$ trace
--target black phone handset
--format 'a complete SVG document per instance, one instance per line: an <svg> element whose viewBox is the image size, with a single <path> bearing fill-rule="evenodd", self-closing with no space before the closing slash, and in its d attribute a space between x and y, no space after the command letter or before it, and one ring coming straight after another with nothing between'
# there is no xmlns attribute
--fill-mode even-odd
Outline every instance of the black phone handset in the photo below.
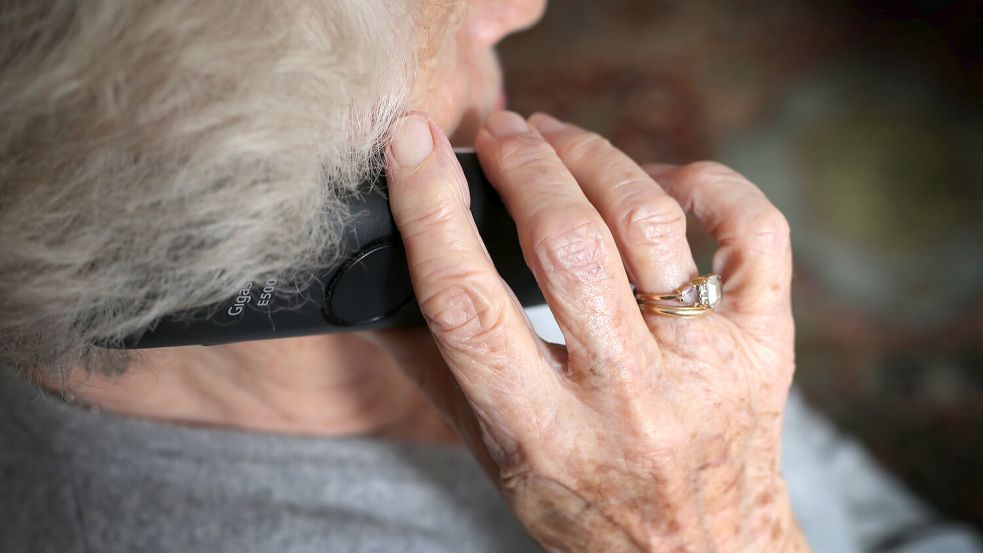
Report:
<svg viewBox="0 0 983 553"><path fill-rule="evenodd" d="M345 253L334 266L324 268L307 288L299 293L286 294L282 288L290 284L274 280L246 283L230 300L197 311L163 318L141 332L127 337L123 345L128 348L145 348L200 344L204 345L423 324L423 320L413 293L402 243L390 213L384 174L374 183L366 183L366 192L350 203L351 223L346 227L342 247ZM473 151L461 150L456 152L470 189L472 215L496 268L524 306L538 305L545 301L523 258L514 224L497 194L487 180Z"/></svg>

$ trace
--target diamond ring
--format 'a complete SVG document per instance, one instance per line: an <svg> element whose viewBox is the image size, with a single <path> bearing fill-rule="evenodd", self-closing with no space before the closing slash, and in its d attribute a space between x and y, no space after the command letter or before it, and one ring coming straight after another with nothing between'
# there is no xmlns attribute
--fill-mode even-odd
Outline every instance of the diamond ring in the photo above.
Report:
<svg viewBox="0 0 983 553"><path fill-rule="evenodd" d="M671 293L656 294L635 292L635 297L640 309L675 317L693 317L705 315L718 306L723 297L722 283L719 274L707 274L693 279L679 287Z"/></svg>

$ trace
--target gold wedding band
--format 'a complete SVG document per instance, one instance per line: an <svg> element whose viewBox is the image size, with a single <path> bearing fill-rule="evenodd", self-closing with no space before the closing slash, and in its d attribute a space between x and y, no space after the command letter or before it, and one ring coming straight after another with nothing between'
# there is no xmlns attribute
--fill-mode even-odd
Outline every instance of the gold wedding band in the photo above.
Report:
<svg viewBox="0 0 983 553"><path fill-rule="evenodd" d="M694 278L670 293L644 293L636 291L634 295L641 310L674 317L696 317L704 315L713 310L719 304L723 297L722 281L719 275L711 273Z"/></svg>

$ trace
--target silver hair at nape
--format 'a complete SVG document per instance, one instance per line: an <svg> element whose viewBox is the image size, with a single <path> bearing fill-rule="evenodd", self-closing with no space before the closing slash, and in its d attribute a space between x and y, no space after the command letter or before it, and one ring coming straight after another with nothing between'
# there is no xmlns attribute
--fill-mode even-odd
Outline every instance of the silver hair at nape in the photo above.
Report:
<svg viewBox="0 0 983 553"><path fill-rule="evenodd" d="M341 198L377 167L379 148L405 104L415 56L413 16L405 4L391 0L302 0L241 2L237 0L13 0L0 5L0 359L22 370L46 369L58 374L79 364L91 370L118 370L126 359L93 345L98 341L119 339L165 314L217 302L248 281L276 275L299 279L334 257L345 215Z"/></svg>

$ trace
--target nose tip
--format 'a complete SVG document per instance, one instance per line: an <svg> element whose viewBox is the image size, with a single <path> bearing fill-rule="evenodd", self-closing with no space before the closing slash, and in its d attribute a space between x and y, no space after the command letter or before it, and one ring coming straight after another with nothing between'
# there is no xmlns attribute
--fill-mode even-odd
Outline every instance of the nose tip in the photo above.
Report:
<svg viewBox="0 0 983 553"><path fill-rule="evenodd" d="M508 35L531 27L541 19L546 7L546 0L478 0L472 8L476 38L483 43L494 45Z"/></svg>
<svg viewBox="0 0 983 553"><path fill-rule="evenodd" d="M545 12L547 4L547 0L527 0L521 3L525 4L525 9L519 18L515 31L527 29L540 21Z"/></svg>

